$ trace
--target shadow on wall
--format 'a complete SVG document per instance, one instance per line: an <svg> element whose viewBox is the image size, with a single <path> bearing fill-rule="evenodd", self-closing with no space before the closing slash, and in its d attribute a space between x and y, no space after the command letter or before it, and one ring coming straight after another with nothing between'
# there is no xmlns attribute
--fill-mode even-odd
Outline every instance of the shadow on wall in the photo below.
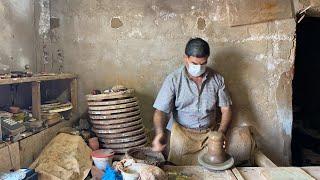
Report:
<svg viewBox="0 0 320 180"><path fill-rule="evenodd" d="M137 97L139 101L139 105L141 110L142 121L146 128L147 129L151 130L153 127L153 116L154 110L153 105L155 98L155 97L149 95L144 93L135 92L135 94Z"/></svg>
<svg viewBox="0 0 320 180"><path fill-rule="evenodd" d="M257 121L257 116L254 111L254 106L250 99L250 91L248 87L248 79L246 78L249 65L248 61L245 61L243 51L240 49L231 47L229 48L225 48L217 53L213 58L213 65L210 65L224 77L226 85L230 93L233 103L232 108L233 112L233 116L232 127L241 126L251 126L250 130L251 129L255 136L256 141L260 136L256 129L260 129L259 125Z"/></svg>

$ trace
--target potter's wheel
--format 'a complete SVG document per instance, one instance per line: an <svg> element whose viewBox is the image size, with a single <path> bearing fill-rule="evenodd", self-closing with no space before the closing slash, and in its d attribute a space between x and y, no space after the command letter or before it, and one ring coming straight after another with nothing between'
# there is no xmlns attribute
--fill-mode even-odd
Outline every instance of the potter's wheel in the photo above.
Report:
<svg viewBox="0 0 320 180"><path fill-rule="evenodd" d="M208 151L204 151L200 153L198 157L198 163L202 166L209 170L224 170L228 169L232 167L234 163L234 158L231 156L227 154L227 160L225 162L221 163L213 163L210 159L210 155L206 152Z"/></svg>

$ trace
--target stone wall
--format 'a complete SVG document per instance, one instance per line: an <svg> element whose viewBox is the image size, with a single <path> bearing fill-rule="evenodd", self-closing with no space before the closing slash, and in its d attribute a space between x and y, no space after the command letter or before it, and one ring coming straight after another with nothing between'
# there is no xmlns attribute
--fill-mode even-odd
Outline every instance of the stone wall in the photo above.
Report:
<svg viewBox="0 0 320 180"><path fill-rule="evenodd" d="M70 1L56 0L51 3L51 15L59 20L58 27L51 30L52 45L51 43L52 52L62 51L63 71L79 74L79 93L80 111L86 113L85 94L96 88L101 89L108 88L116 84L121 84L135 89L141 104L144 123L148 128L152 127L153 102L164 79L170 72L182 65L185 44L189 38L197 36L208 40L212 50L209 66L214 68L224 76L234 102L234 111L233 126L246 125L252 125L258 140L258 145L272 160L281 165L288 165L290 158L290 149L292 118L291 95L291 84L292 76L291 71L293 64L295 44L294 43L295 23L294 19L287 19L258 24L234 27L228 27L228 16L225 1L185 0L121 0L74 0Z"/></svg>
<svg viewBox="0 0 320 180"><path fill-rule="evenodd" d="M0 36L0 72L1 70L1 65L6 65L12 70L24 70L24 65L31 65L32 69L35 70L35 50L34 45L35 39L34 32L35 34L34 23L34 4L33 0L2 0L0 3L0 27L1 31Z"/></svg>

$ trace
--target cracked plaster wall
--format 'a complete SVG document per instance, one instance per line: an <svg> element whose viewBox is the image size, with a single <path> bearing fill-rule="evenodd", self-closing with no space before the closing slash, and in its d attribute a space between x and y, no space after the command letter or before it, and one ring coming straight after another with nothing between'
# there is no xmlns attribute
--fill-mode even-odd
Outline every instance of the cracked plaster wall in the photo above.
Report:
<svg viewBox="0 0 320 180"><path fill-rule="evenodd" d="M141 105L144 123L150 129L152 125L153 103L159 89L165 77L176 68L182 65L182 61L185 44L190 37L198 36L207 39L212 49L209 66L214 68L222 74L230 91L234 104L234 111L233 126L242 125L252 125L255 130L259 147L275 162L281 165L288 165L290 158L290 149L292 118L291 95L291 83L292 77L291 70L293 65L295 44L294 43L295 23L294 19L279 20L265 23L235 27L229 27L227 20L227 8L224 1L184 0L125 0L121 1L113 0L55 0L51 5L51 15L60 19L60 25L51 31L52 47L63 51L63 64L65 72L73 72L79 75L79 92L80 112L86 112L85 94L96 88L101 89L108 88L116 84L121 84L135 89Z"/></svg>
<svg viewBox="0 0 320 180"><path fill-rule="evenodd" d="M34 25L34 11L33 0L0 0L0 31L1 29L0 38L0 72L3 65L10 67L9 70L24 70L24 66L28 64L34 71L35 67L35 63L34 34L35 30Z"/></svg>

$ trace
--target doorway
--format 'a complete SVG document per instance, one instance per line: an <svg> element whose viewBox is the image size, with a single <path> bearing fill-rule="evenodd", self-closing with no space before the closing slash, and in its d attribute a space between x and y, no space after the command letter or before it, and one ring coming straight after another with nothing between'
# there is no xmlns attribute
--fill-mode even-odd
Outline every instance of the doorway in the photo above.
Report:
<svg viewBox="0 0 320 180"><path fill-rule="evenodd" d="M296 31L296 43L295 72L293 82L293 121L292 144L292 162L293 166L305 166L320 165L320 18L314 17L305 17L301 22L297 24Z"/></svg>

